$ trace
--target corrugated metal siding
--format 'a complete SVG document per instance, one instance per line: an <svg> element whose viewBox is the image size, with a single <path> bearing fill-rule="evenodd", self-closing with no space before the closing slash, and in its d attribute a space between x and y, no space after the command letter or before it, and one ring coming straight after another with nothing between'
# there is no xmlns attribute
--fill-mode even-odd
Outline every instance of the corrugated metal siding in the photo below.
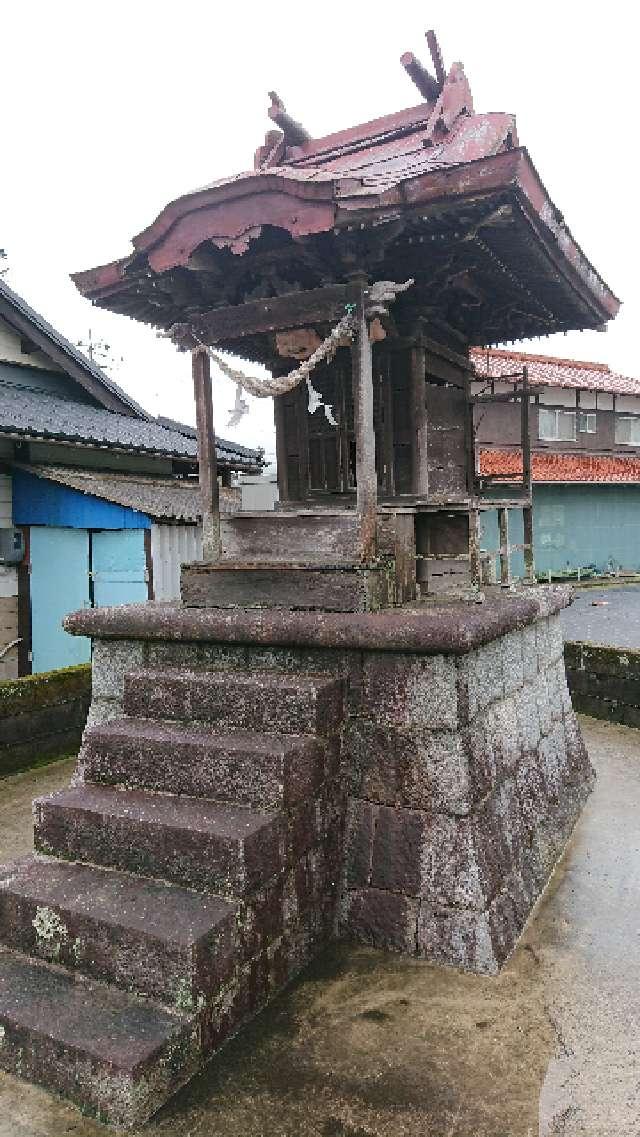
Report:
<svg viewBox="0 0 640 1137"><path fill-rule="evenodd" d="M154 599L158 601L168 601L180 598L180 568L183 563L202 559L202 542L201 527L197 525L187 525L153 524L151 530L151 549L153 572Z"/></svg>
<svg viewBox="0 0 640 1137"><path fill-rule="evenodd" d="M18 617L17 606L18 578L15 566L0 565L0 654L0 680L17 678L18 672L18 652L17 645L4 652L2 650L18 638ZM12 481L10 475L0 474L0 528L10 528L12 524Z"/></svg>

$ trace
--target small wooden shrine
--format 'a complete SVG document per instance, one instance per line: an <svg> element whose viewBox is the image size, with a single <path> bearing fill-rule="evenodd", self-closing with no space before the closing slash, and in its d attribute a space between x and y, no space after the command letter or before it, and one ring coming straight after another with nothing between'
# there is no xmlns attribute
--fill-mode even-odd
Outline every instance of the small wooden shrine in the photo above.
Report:
<svg viewBox="0 0 640 1137"><path fill-rule="evenodd" d="M428 33L433 75L409 52L400 61L423 97L418 106L314 140L287 112L275 92L268 112L275 125L256 152L254 171L217 182L172 202L134 242L134 252L124 259L74 276L80 291L98 305L159 327L194 353L205 524L205 560L227 563L185 584L185 601L223 603L227 584L234 602L292 603L282 569L287 560L298 576L287 578L303 607L313 599L318 578L299 575L312 562L337 560L363 565L395 564L393 592L372 577L364 600L356 588L353 605L377 606L480 581L479 514L484 509L499 509L501 581L510 582L508 507L523 508L526 574L533 576L527 373L512 376L515 393L471 398L468 348L578 328L598 328L616 313L619 303L586 259L544 189L509 113L475 113L470 88L461 63L445 70L435 35ZM348 312L354 312L353 327L304 378L274 398L281 515L274 554L274 520L242 518L221 527L217 508L207 346L265 365L277 379L311 356ZM520 475L499 479L479 478L473 430L483 401L492 397L521 403L523 469ZM256 574L255 561L280 562L277 587ZM333 585L316 595L320 607Z"/></svg>
<svg viewBox="0 0 640 1137"><path fill-rule="evenodd" d="M140 1126L335 936L478 973L495 975L513 950L565 846L592 784L592 771L567 689L559 612L570 600L566 589L534 586L422 605L407 600L481 578L477 514L500 508L502 583L509 582L508 507L516 503L530 520L527 374L511 377L522 411L523 471L515 483L502 486L479 481L475 465L474 422L481 409L469 396L468 346L600 323L614 314L618 303L585 259L548 198L507 114L476 115L461 64L446 70L432 35L433 76L410 54L402 62L424 98L417 107L315 141L273 96L270 114L280 129L267 135L252 172L213 185L169 204L124 260L77 276L79 288L97 303L162 328L193 354L206 558L183 568L182 603L125 605L78 611L64 620L68 633L92 637L92 706L71 786L34 803L35 854L0 871L0 1068L59 1091L105 1122ZM274 395L281 502L277 512L220 516L213 443L212 361L238 381L238 414L246 391ZM267 364L273 378L255 380L254 363ZM219 350L242 358L233 368Z"/></svg>

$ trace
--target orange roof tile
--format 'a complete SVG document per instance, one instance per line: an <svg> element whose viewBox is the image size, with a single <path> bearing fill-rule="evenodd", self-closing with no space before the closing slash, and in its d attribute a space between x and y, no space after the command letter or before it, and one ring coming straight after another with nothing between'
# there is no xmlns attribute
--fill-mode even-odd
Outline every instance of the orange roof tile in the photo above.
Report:
<svg viewBox="0 0 640 1137"><path fill-rule="evenodd" d="M527 365L530 383L547 385L605 391L622 394L640 395L640 380L624 376L612 371L606 364L573 360L499 349L471 348L470 357L478 375L499 379L501 375L509 374Z"/></svg>
<svg viewBox="0 0 640 1137"><path fill-rule="evenodd" d="M531 457L533 482L640 483L640 457L621 457L597 455L565 454L534 452ZM522 473L522 456L519 450L510 451L483 449L480 453L480 475L517 475Z"/></svg>

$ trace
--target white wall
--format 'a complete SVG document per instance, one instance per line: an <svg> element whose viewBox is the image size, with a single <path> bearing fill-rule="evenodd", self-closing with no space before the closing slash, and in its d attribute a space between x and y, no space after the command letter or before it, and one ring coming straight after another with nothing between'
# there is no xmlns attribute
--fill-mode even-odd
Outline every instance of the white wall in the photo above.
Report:
<svg viewBox="0 0 640 1137"><path fill-rule="evenodd" d="M151 551L153 570L153 583L154 599L158 601L167 601L179 599L180 593L180 564L202 559L202 543L201 526L193 524L153 524L151 531Z"/></svg>
<svg viewBox="0 0 640 1137"><path fill-rule="evenodd" d="M576 404L576 389L552 387L546 387L539 392L539 400L542 405L559 406L575 408Z"/></svg>
<svg viewBox="0 0 640 1137"><path fill-rule="evenodd" d="M23 352L21 346L21 337L4 320L0 319L0 361L11 363L17 363L36 368L42 368L54 371L60 370L58 366L42 352L38 351L28 354Z"/></svg>
<svg viewBox="0 0 640 1137"><path fill-rule="evenodd" d="M621 412L637 414L640 413L640 397L627 395L616 395L615 408L617 412Z"/></svg>
<svg viewBox="0 0 640 1137"><path fill-rule="evenodd" d="M246 511L269 511L274 509L276 503L279 499L279 493L277 481L257 478L253 479L241 480L241 510Z"/></svg>

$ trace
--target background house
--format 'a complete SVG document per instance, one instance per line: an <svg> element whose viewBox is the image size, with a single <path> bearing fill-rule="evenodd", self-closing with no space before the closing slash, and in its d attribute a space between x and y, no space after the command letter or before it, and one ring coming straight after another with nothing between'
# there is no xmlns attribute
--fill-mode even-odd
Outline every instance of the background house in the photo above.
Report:
<svg viewBox="0 0 640 1137"><path fill-rule="evenodd" d="M0 618L0 679L49 670L90 659L90 641L68 636L60 627L64 613L83 607L177 597L180 562L201 555L196 435L192 427L150 416L0 280ZM230 486L234 472L260 473L261 457L257 451L217 439L223 509L239 508L240 492Z"/></svg>
<svg viewBox="0 0 640 1137"><path fill-rule="evenodd" d="M472 394L507 394L514 386L506 377L526 368L533 388L529 420L532 456L534 543L535 570L540 574L570 572L591 566L599 572L640 571L640 381L613 373L607 365L494 349L473 349L471 355L478 378L472 385ZM520 430L520 407L514 403L485 404L476 421L476 451L480 475L505 475L521 471ZM483 547L494 549L498 545L495 513L483 515ZM517 511L513 511L511 538L515 544L523 541ZM520 568L514 557L515 572Z"/></svg>

